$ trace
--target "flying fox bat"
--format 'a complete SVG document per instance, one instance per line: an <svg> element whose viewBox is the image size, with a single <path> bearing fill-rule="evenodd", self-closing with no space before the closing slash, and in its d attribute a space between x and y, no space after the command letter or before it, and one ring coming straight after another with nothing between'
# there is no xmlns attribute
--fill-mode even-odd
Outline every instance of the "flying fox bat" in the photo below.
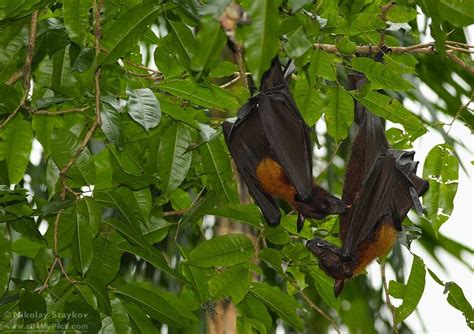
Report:
<svg viewBox="0 0 474 334"><path fill-rule="evenodd" d="M345 280L361 273L368 264L375 259L388 253L396 242L398 231L402 231L402 221L413 206L420 215L423 209L418 197L423 195L428 189L428 182L415 175L418 163L414 160L414 151L393 150L389 148L381 118L371 113L364 107L356 101L355 110L355 122L358 126L358 132L352 144L351 152L345 176L342 200L351 208L341 216L339 236L342 242L341 248L335 246L320 238L316 238L308 241L307 246L318 258L320 267L330 276L335 279L334 290L336 297L342 292ZM363 76L355 74L349 76L351 89L359 88L368 80Z"/></svg>
<svg viewBox="0 0 474 334"><path fill-rule="evenodd" d="M224 122L223 127L227 145L241 176L248 188L250 193L260 208L267 223L272 226L278 225L280 221L280 211L274 200L276 198L286 201L299 213L297 223L298 232L302 228L305 217L320 219L324 218L327 214L344 212L346 207L341 200L333 196L322 188L314 184L312 176L312 147L309 137L309 130L290 94L286 80L291 75L291 70L286 70L284 76L279 61L275 57L270 68L264 75L260 87L260 93L250 98L240 109L237 114L236 123Z"/></svg>

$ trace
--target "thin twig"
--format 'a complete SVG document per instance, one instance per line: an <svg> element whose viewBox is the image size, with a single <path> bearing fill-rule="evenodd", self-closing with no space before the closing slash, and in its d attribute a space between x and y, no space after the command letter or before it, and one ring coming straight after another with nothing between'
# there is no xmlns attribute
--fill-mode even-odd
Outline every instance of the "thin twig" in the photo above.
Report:
<svg viewBox="0 0 474 334"><path fill-rule="evenodd" d="M387 15L390 10L397 4L393 1L385 5L380 8L381 12L379 16L380 19L385 23L387 20ZM385 43L385 29L382 29L380 32L379 36L379 41L377 47L379 49L381 49Z"/></svg>
<svg viewBox="0 0 474 334"><path fill-rule="evenodd" d="M240 74L240 78L244 87L248 87L248 83L247 79L246 72L245 64L243 58L243 45L240 43L236 43L235 46L236 51L235 54L235 58L237 63L239 67Z"/></svg>
<svg viewBox="0 0 474 334"><path fill-rule="evenodd" d="M297 288L299 293L304 300L305 300L307 304L317 312L323 316L331 325L335 330L336 332L340 334L341 333L335 321L320 308L312 302L306 294L293 283L291 284L293 284L295 288Z"/></svg>
<svg viewBox="0 0 474 334"><path fill-rule="evenodd" d="M240 80L241 77L239 73L237 76L228 82L222 85L219 86L222 88L227 88L231 86Z"/></svg>
<svg viewBox="0 0 474 334"><path fill-rule="evenodd" d="M431 54L435 53L435 49L433 48L434 42L429 42L431 43L426 43L409 46L394 47L390 47L391 53L396 54L408 53L413 54L419 53L424 54ZM362 55L368 55L381 51L377 46L365 45L356 46L354 53ZM340 52L335 45L331 44L317 43L313 46L328 53L338 53Z"/></svg>
<svg viewBox="0 0 474 334"><path fill-rule="evenodd" d="M27 106L23 107L28 110L31 114L42 115L50 115L52 116L61 115L73 113L82 113L88 110L91 107L76 108L61 110L54 111L42 110L37 110Z"/></svg>
<svg viewBox="0 0 474 334"><path fill-rule="evenodd" d="M329 160L326 166L318 175L316 178L317 179L319 179L329 168L331 166L334 159L337 154L337 153L341 146L343 141L339 141L336 146L336 147Z"/></svg>
<svg viewBox="0 0 474 334"><path fill-rule="evenodd" d="M446 53L448 57L456 63L461 66L469 72L469 73L474 74L474 67L472 67L467 64L461 59L453 54L453 53L448 51L447 53Z"/></svg>
<svg viewBox="0 0 474 334"><path fill-rule="evenodd" d="M398 334L398 327L396 317L396 309L392 303L391 302L388 289L385 273L385 260L382 260L380 264L381 275L384 292L385 292L386 302L390 311L392 315L393 323L393 332L394 334Z"/></svg>
<svg viewBox="0 0 474 334"><path fill-rule="evenodd" d="M23 72L24 71L20 70L16 72L4 83L9 86L10 86L14 85L17 81L23 77Z"/></svg>
<svg viewBox="0 0 474 334"><path fill-rule="evenodd" d="M449 126L448 130L446 131L446 135L448 135L456 119L458 119L461 115L464 110L466 110L471 103L474 102L474 91L471 95L470 99L463 105L461 105L461 106L454 116L451 122L448 124Z"/></svg>
<svg viewBox="0 0 474 334"><path fill-rule="evenodd" d="M164 217L178 215L182 215L188 211L188 207L187 209L172 211L163 212L163 215Z"/></svg>
<svg viewBox="0 0 474 334"><path fill-rule="evenodd" d="M28 96L31 86L31 66L35 49L37 27L39 11L37 10L33 12L31 19L30 30L28 44L26 54L25 62L23 66L22 72L24 92L19 104L14 110L0 125L0 130L13 119L21 108L24 106L28 98ZM15 81L21 79L17 74L15 77ZM11 77L6 83L10 82Z"/></svg>
<svg viewBox="0 0 474 334"><path fill-rule="evenodd" d="M126 64L136 68L148 71L154 74L161 75L163 74L159 71L145 66L141 64L136 64L129 61L125 59L122 59L122 61Z"/></svg>

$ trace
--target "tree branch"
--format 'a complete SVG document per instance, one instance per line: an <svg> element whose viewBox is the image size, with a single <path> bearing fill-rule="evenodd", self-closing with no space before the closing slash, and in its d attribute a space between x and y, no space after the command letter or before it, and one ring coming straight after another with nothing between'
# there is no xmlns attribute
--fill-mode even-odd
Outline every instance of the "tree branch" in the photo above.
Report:
<svg viewBox="0 0 474 334"><path fill-rule="evenodd" d="M385 273L385 260L381 260L380 265L381 275L383 287L384 293L385 291L386 302L390 311L392 315L393 323L393 332L394 334L398 334L398 327L396 317L396 309L392 303L391 302L389 294L388 289Z"/></svg>
<svg viewBox="0 0 474 334"><path fill-rule="evenodd" d="M22 97L18 106L14 110L4 121L0 123L0 130L7 125L15 116L18 112L25 104L28 98L29 93L31 86L31 67L35 49L37 27L39 11L37 10L33 12L31 19L29 37L25 61L22 71L15 73L7 82L8 85L11 81L11 85L22 77L23 77L23 81L24 93Z"/></svg>

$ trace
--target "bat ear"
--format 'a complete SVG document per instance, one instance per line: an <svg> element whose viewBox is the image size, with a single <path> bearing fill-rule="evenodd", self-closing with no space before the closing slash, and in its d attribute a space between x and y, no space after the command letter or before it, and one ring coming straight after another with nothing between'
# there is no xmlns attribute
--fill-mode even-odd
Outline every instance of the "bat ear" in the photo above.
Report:
<svg viewBox="0 0 474 334"><path fill-rule="evenodd" d="M344 286L345 279L341 279L339 280L335 280L334 289L335 297L338 297L343 290Z"/></svg>
<svg viewBox="0 0 474 334"><path fill-rule="evenodd" d="M260 91L265 91L273 88L280 85L285 84L286 84L284 79L283 74L280 63L277 55L272 61L272 63L270 69L264 74L261 82Z"/></svg>

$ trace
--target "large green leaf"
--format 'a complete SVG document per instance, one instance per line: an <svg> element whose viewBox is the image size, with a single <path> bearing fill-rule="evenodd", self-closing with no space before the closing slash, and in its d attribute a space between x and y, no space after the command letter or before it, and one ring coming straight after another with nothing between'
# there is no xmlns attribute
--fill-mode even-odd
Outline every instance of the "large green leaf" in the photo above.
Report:
<svg viewBox="0 0 474 334"><path fill-rule="evenodd" d="M278 10L281 0L256 0L252 2L248 12L251 21L250 25L246 26L244 30L245 37L244 41L245 53L245 60L255 82L259 83L265 71L269 69L271 61L276 55L278 50L279 36L274 32L278 32L281 24Z"/></svg>
<svg viewBox="0 0 474 334"><path fill-rule="evenodd" d="M459 164L455 156L451 147L446 144L442 144L432 148L428 154L424 166L423 177L429 181L430 188L424 197L424 203L428 212L428 218L432 221L433 230L437 233L439 229L449 218L453 210L453 201L457 191L458 185L458 176Z"/></svg>
<svg viewBox="0 0 474 334"><path fill-rule="evenodd" d="M200 151L202 157L205 174L208 175L207 181L217 193L222 198L227 202L237 202L237 194L232 181L233 176L229 156L226 151L222 142L218 138L201 146Z"/></svg>
<svg viewBox="0 0 474 334"><path fill-rule="evenodd" d="M161 187L166 193L170 193L177 189L186 177L191 164L192 157L192 153L187 151L191 143L191 136L187 126L179 122L175 122L164 134L160 142L158 153L158 174L161 180Z"/></svg>
<svg viewBox="0 0 474 334"><path fill-rule="evenodd" d="M186 263L194 266L203 267L207 267L230 266L244 262L250 259L254 253L254 246L251 240L247 236L238 234L230 234L228 235L218 236L199 244L189 255Z"/></svg>
<svg viewBox="0 0 474 334"><path fill-rule="evenodd" d="M396 310L396 319L397 323L403 322L416 308L424 292L426 271L423 261L420 257L414 255L413 261L410 274L406 285L404 286L394 281L390 282L389 290L390 294L396 298L404 299L402 303Z"/></svg>
<svg viewBox="0 0 474 334"><path fill-rule="evenodd" d="M350 94L340 87L330 87L327 92L328 104L325 110L325 117L329 134L337 141L342 140L346 138L353 120L354 106L353 100Z"/></svg>
<svg viewBox="0 0 474 334"><path fill-rule="evenodd" d="M248 318L255 319L264 325L265 328L268 333L272 333L272 326L273 320L263 302L252 294L248 293L244 299L237 307L239 310L240 314Z"/></svg>
<svg viewBox="0 0 474 334"><path fill-rule="evenodd" d="M408 132L412 133L417 136L424 134L426 130L423 124L418 117L409 111L397 100L391 97L372 91L361 97L356 95L356 99L366 107L371 112L381 117L396 123L402 124Z"/></svg>
<svg viewBox="0 0 474 334"><path fill-rule="evenodd" d="M200 25L200 29L196 38L197 44L196 53L192 60L191 66L194 71L202 71L208 68L212 61L219 57L220 53L226 42L226 36L219 22L210 17L208 17L201 20Z"/></svg>
<svg viewBox="0 0 474 334"><path fill-rule="evenodd" d="M265 303L270 308L277 313L280 318L296 330L301 331L304 329L304 321L296 312L296 310L302 307L296 300L294 297L290 296L279 289L279 288L270 286L266 283L256 283L250 290L253 295Z"/></svg>
<svg viewBox="0 0 474 334"><path fill-rule="evenodd" d="M294 93L294 97L298 107L305 121L309 126L313 126L319 119L322 115L327 102L326 96L316 89L311 87L309 83L306 79L304 75L299 75L296 81Z"/></svg>
<svg viewBox="0 0 474 334"><path fill-rule="evenodd" d="M460 27L465 27L474 23L474 6L472 2L467 0L439 0L438 5L439 12L442 18L447 22L455 26Z"/></svg>
<svg viewBox="0 0 474 334"><path fill-rule="evenodd" d="M171 28L170 30L172 38L173 44L174 49L177 57L180 63L187 68L189 67L196 51L196 42L192 32L188 26L182 22L178 21L170 20L168 22Z"/></svg>
<svg viewBox="0 0 474 334"><path fill-rule="evenodd" d="M71 159L77 151L80 145L79 138L65 128L55 128L52 135L52 155L54 160L60 169L64 168L65 166ZM80 182L84 182L88 185L93 185L95 182L95 167L93 159L87 147L85 148L78 157L68 173L68 176L78 180Z"/></svg>
<svg viewBox="0 0 474 334"><path fill-rule="evenodd" d="M230 296L234 305L238 305L248 292L252 278L252 272L247 264L233 266L227 269L223 272L216 275L208 282L209 287L209 291L212 297L221 299Z"/></svg>
<svg viewBox="0 0 474 334"><path fill-rule="evenodd" d="M371 89L377 90L379 89L408 90L413 88L412 84L406 80L402 78L400 74L391 70L387 65L375 61L369 58L357 57L352 60L352 64L354 69L365 74L371 83Z"/></svg>
<svg viewBox="0 0 474 334"><path fill-rule="evenodd" d="M228 218L242 222L258 228L262 222L262 217L260 211L257 206L253 204L249 204L245 205L243 204L239 204L229 203L229 204L212 209L207 213L214 215L222 217Z"/></svg>
<svg viewBox="0 0 474 334"><path fill-rule="evenodd" d="M88 270L93 258L93 240L92 233L89 222L86 217L78 213L76 221L76 228L73 242L72 246L73 262L76 270L80 272L84 275Z"/></svg>
<svg viewBox="0 0 474 334"><path fill-rule="evenodd" d="M7 224L0 224L0 296L4 295L8 288L12 268L13 260L11 249L10 232Z"/></svg>
<svg viewBox="0 0 474 334"><path fill-rule="evenodd" d="M135 326L136 330L137 331L142 334L153 333L157 331L157 327L153 324L152 320L142 310L139 306L131 302L122 301L129 316L131 321L131 324Z"/></svg>
<svg viewBox="0 0 474 334"><path fill-rule="evenodd" d="M39 294L23 290L20 294L19 307L20 313L24 315L20 318L22 318L25 324L29 324L34 323L39 321L45 317L47 313L47 306L44 297Z"/></svg>
<svg viewBox="0 0 474 334"><path fill-rule="evenodd" d="M110 301L111 301L112 311L112 322L115 333L120 334L129 334L133 333L131 328L129 316L123 302L117 297L113 296Z"/></svg>
<svg viewBox="0 0 474 334"><path fill-rule="evenodd" d="M101 102L101 113L100 111L101 119L101 128L105 135L108 140L119 147L122 147L124 139L121 119L122 117L119 111L115 109L112 105L107 103ZM142 117L145 118L145 116Z"/></svg>
<svg viewBox="0 0 474 334"><path fill-rule="evenodd" d="M166 92L194 103L199 106L224 110L224 109L231 110L236 110L238 107L237 101L233 95L216 85L201 86L189 80L173 79L174 80L169 80L162 84L158 84L158 88Z"/></svg>
<svg viewBox="0 0 474 334"><path fill-rule="evenodd" d="M100 55L99 61L99 65L109 64L114 62L119 58L125 55L132 48L136 46L138 42L143 36L143 34L148 25L154 20L161 9L161 7L152 2L148 2L135 6L127 11L123 11L123 13L113 24L108 26L103 32L102 46L106 51Z"/></svg>
<svg viewBox="0 0 474 334"><path fill-rule="evenodd" d="M64 21L64 25L70 39L79 45L83 45L84 41L88 40L89 28L89 10L92 6L92 0L70 0L63 3L62 9Z"/></svg>
<svg viewBox="0 0 474 334"><path fill-rule="evenodd" d="M121 254L118 249L116 243L106 236L98 235L100 236L93 241L93 259L86 277L89 279L99 281L103 284L107 284L113 280L119 271Z"/></svg>
<svg viewBox="0 0 474 334"><path fill-rule="evenodd" d="M22 179L27 167L32 146L33 135L32 130L31 123L25 120L21 114L17 114L3 129L0 129L0 160L5 159L8 167L8 174L10 183L15 184L19 183Z"/></svg>
<svg viewBox="0 0 474 334"><path fill-rule="evenodd" d="M131 117L147 131L152 128L156 127L159 123L162 115L160 106L159 102L153 93L149 88L143 88L141 89L136 89L131 91L127 102L128 112Z"/></svg>
<svg viewBox="0 0 474 334"><path fill-rule="evenodd" d="M116 290L116 293L124 296L138 305L149 315L153 318L170 325L174 327L182 328L187 326L191 321L197 321L197 319L184 302L174 295L156 288L150 289L145 288L137 284L124 284Z"/></svg>

